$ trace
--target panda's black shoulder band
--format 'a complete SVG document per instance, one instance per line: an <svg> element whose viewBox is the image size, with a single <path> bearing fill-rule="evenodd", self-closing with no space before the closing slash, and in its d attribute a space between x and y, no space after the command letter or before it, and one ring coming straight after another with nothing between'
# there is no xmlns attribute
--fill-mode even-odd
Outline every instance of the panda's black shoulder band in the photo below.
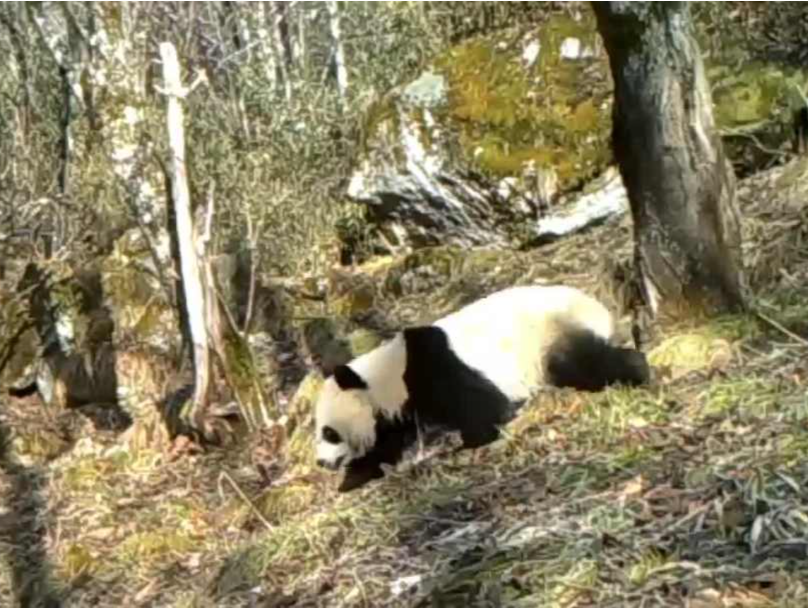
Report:
<svg viewBox="0 0 808 608"><path fill-rule="evenodd" d="M361 389L367 389L368 387L367 383L347 365L341 365L336 367L333 374L338 385L342 390Z"/></svg>

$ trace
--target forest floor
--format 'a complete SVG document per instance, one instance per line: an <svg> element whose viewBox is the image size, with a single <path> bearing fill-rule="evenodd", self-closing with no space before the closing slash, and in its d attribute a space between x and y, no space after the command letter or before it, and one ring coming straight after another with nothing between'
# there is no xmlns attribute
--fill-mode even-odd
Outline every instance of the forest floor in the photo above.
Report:
<svg viewBox="0 0 808 608"><path fill-rule="evenodd" d="M660 380L648 389L612 389L594 396L565 391L543 391L506 430L504 439L474 454L433 456L403 464L383 480L344 496L336 493L337 478L304 467L282 475L268 488L257 473L248 447L171 457L159 452L124 450L117 435L98 431L77 414L49 413L33 398L2 402L0 423L0 606L174 606L178 607L407 606L685 606L696 607L808 606L808 223L805 198L786 169L745 182L741 190L747 253L757 313L660 328L654 337ZM75 437L55 459L36 457L36 433ZM597 227L586 238L590 250L627 226L624 222ZM568 260L571 273L585 274L589 267ZM16 449L25 435L25 455Z"/></svg>

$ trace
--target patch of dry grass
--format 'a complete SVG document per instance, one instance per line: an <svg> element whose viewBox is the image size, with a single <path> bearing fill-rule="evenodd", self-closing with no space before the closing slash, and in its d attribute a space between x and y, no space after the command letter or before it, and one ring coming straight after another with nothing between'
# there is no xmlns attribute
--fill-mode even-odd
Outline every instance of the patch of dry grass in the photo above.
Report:
<svg viewBox="0 0 808 608"><path fill-rule="evenodd" d="M808 435L804 353L794 348L776 348L777 335L748 317L690 329L694 334L732 338L733 348L743 352L753 344L757 353L738 358L710 378L698 370L648 390L614 389L593 397L568 391L546 391L508 428L506 439L481 451L476 465L468 454L406 464L379 483L344 497L329 493L307 511L285 519L235 555L221 571L217 593L234 598L241 589L260 588L263 595L281 594L290 605L525 606L695 605L798 606L808 600L807 577L803 561L808 555L808 467L804 464Z"/></svg>
<svg viewBox="0 0 808 608"><path fill-rule="evenodd" d="M663 328L652 347L663 370L655 387L638 390L613 389L593 396L551 389L540 394L505 431L503 440L474 454L437 455L404 464L381 481L348 495L336 494L337 478L312 469L304 433L292 436L291 469L277 462L269 488L255 470L253 445L172 460L163 453L125 450L115 435L94 431L75 411L54 415L31 400L8 401L0 406L0 605L11 606L19 599L58 597L68 606L288 607L295 606L692 606L808 606L808 356L808 258L800 248L801 224L773 239L766 226L769 208L747 205L747 230L772 246L760 249L754 273L760 313ZM618 221L581 236L572 244L557 244L473 277L454 277L429 301L456 302L459 293L554 276L587 287L601 250L622 251L627 225ZM401 297L390 315L402 321L423 313L425 295L412 293ZM777 231L804 214L801 208L777 205Z"/></svg>

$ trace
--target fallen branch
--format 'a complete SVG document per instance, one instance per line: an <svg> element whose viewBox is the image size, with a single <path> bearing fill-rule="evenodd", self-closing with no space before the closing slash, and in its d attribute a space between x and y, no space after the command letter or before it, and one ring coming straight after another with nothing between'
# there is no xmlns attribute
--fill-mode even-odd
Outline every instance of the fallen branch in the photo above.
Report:
<svg viewBox="0 0 808 608"><path fill-rule="evenodd" d="M758 311L756 311L756 315L762 320L785 335L789 337L804 346L808 347L808 340L787 329L781 324L773 319Z"/></svg>
<svg viewBox="0 0 808 608"><path fill-rule="evenodd" d="M239 496L250 508L256 515L263 525L269 530L274 530L272 525L261 512L255 504L249 498L231 476L226 472L222 472L221 477L228 481L228 482L233 488Z"/></svg>

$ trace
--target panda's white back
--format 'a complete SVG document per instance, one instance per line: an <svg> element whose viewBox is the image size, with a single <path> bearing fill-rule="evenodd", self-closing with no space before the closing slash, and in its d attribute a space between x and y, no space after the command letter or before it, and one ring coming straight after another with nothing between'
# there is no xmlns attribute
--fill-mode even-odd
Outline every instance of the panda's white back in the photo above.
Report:
<svg viewBox="0 0 808 608"><path fill-rule="evenodd" d="M522 286L505 289L473 303L434 323L446 332L452 349L464 363L480 371L512 400L526 399L544 383L544 359L546 350L561 331L572 326L588 329L605 340L611 338L613 331L613 320L609 311L599 302L578 289L565 286Z"/></svg>

